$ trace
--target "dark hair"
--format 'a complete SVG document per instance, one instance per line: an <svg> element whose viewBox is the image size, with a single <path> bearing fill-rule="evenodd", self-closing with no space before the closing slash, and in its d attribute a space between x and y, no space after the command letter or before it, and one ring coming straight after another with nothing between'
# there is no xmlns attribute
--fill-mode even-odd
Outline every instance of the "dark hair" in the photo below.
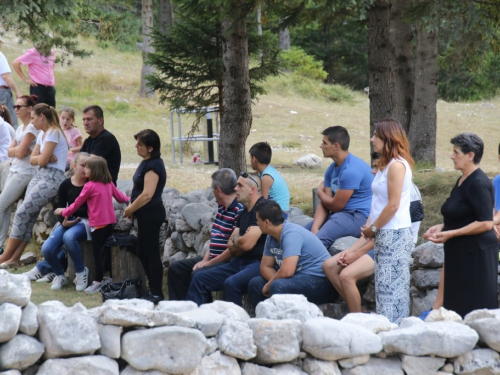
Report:
<svg viewBox="0 0 500 375"><path fill-rule="evenodd" d="M104 116L103 111L101 107L97 105L92 105L85 107L82 112L84 113L84 114L90 111L93 111L94 115L98 118L104 118Z"/></svg>
<svg viewBox="0 0 500 375"><path fill-rule="evenodd" d="M59 115L61 115L63 111L69 114L74 121L75 119L75 110L73 108L69 107L64 107L59 111Z"/></svg>
<svg viewBox="0 0 500 375"><path fill-rule="evenodd" d="M270 199L266 200L264 199L257 203L255 207L255 211L259 216L261 220L269 220L272 224L276 226L284 223L284 219L283 212L281 208L278 203Z"/></svg>
<svg viewBox="0 0 500 375"><path fill-rule="evenodd" d="M374 160L380 159L381 158L381 154L377 152L373 152L371 155L371 159Z"/></svg>
<svg viewBox="0 0 500 375"><path fill-rule="evenodd" d="M481 161L484 149L484 144L481 138L475 134L469 132L465 132L458 135L451 139L450 142L452 144L459 147L461 151L465 154L472 152L474 153L473 163L477 165Z"/></svg>
<svg viewBox="0 0 500 375"><path fill-rule="evenodd" d="M1 105L0 106L0 115L4 120L6 122L12 125L12 118L10 112L7 107L6 108L3 104Z"/></svg>
<svg viewBox="0 0 500 375"><path fill-rule="evenodd" d="M144 129L133 136L137 141L145 145L147 148L152 147L153 149L149 154L151 158L159 158L161 155L160 149L161 149L160 137L154 130L148 129Z"/></svg>
<svg viewBox="0 0 500 375"><path fill-rule="evenodd" d="M237 182L237 178L236 174L232 169L226 168L221 168L212 174L211 179L212 177L212 188L220 188L224 194L229 195L233 194L235 191L235 187Z"/></svg>
<svg viewBox="0 0 500 375"><path fill-rule="evenodd" d="M399 122L395 119L389 118L374 123L374 127L377 137L383 140L384 144L379 163L379 167L382 169L386 167L393 158L402 158L407 161L411 169L413 169L414 161L411 155L409 142L405 131Z"/></svg>
<svg viewBox="0 0 500 375"><path fill-rule="evenodd" d="M17 98L20 99L24 100L27 106L34 106L37 104L38 100L38 96L36 95L23 95Z"/></svg>
<svg viewBox="0 0 500 375"><path fill-rule="evenodd" d="M326 128L324 131L323 129L322 135L327 136L329 141L332 145L334 142L338 143L343 151L347 151L349 149L350 141L350 137L347 129L341 126L334 126Z"/></svg>
<svg viewBox="0 0 500 375"><path fill-rule="evenodd" d="M112 178L108 168L106 159L102 157L94 155L91 155L86 161L86 166L90 171L90 175L89 179L90 181L106 183L112 183Z"/></svg>
<svg viewBox="0 0 500 375"><path fill-rule="evenodd" d="M498 149L498 153L500 156L500 144L499 142Z"/></svg>
<svg viewBox="0 0 500 375"><path fill-rule="evenodd" d="M251 147L249 151L250 155L256 157L259 163L267 165L270 164L272 156L272 150L270 146L267 142L258 142Z"/></svg>

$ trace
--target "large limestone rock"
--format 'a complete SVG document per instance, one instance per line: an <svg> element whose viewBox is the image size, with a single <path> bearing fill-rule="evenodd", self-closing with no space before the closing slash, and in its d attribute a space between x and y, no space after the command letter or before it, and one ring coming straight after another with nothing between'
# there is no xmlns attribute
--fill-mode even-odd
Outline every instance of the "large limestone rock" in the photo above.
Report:
<svg viewBox="0 0 500 375"><path fill-rule="evenodd" d="M135 369L131 366L129 365L119 374L122 375L170 375L163 372L157 370L141 371Z"/></svg>
<svg viewBox="0 0 500 375"><path fill-rule="evenodd" d="M240 306L233 303L220 300L217 300L212 303L200 305L200 309L211 309L223 315L233 318L240 317L238 318L244 321L248 321L250 318L249 314ZM228 309L235 313L236 314L228 313Z"/></svg>
<svg viewBox="0 0 500 375"><path fill-rule="evenodd" d="M164 311L168 311L174 313L180 313L192 310L194 310L198 309L198 307L196 303L192 301L160 301L156 307L155 306L155 310Z"/></svg>
<svg viewBox="0 0 500 375"><path fill-rule="evenodd" d="M38 307L34 303L30 302L22 309L22 316L20 324L19 331L26 334L30 336L34 336L38 329L38 322L37 318L38 312Z"/></svg>
<svg viewBox="0 0 500 375"><path fill-rule="evenodd" d="M479 338L478 334L472 329L465 325L453 322L444 321L421 324L416 324L410 327L379 333L381 338L386 352L393 352L416 356L420 356L433 355L446 358L452 358L466 353L472 350L476 344Z"/></svg>
<svg viewBox="0 0 500 375"><path fill-rule="evenodd" d="M430 241L420 245L416 247L412 254L413 258L413 265L418 268L439 268L443 266L444 260L444 251L443 244L436 244Z"/></svg>
<svg viewBox="0 0 500 375"><path fill-rule="evenodd" d="M342 368L349 369L354 367L357 366L365 364L370 360L371 356L369 354L365 354L367 355L358 356L339 360L338 363Z"/></svg>
<svg viewBox="0 0 500 375"><path fill-rule="evenodd" d="M183 207L181 212L185 220L190 227L196 230L201 229L205 225L212 221L212 218L214 214L214 209L208 205L204 204L190 203Z"/></svg>
<svg viewBox="0 0 500 375"><path fill-rule="evenodd" d="M377 353L382 350L382 343L378 335L363 327L348 323L342 323L336 320L328 318L317 318L309 320L302 325L303 349L310 354L317 358L331 361L368 354Z"/></svg>
<svg viewBox="0 0 500 375"><path fill-rule="evenodd" d="M302 168L312 169L313 168L320 168L322 165L322 158L314 154L307 154L302 156L298 159L293 162L294 165L297 165Z"/></svg>
<svg viewBox="0 0 500 375"><path fill-rule="evenodd" d="M44 345L34 338L24 334L17 335L11 340L0 347L0 369L11 369L24 370L26 369L38 361L44 352Z"/></svg>
<svg viewBox="0 0 500 375"><path fill-rule="evenodd" d="M265 319L250 319L248 323L253 332L255 343L257 347L257 353L256 362L260 364L269 364L285 362L293 360L299 356L301 339L301 334L300 330L301 322L297 320L278 320L280 321Z"/></svg>
<svg viewBox="0 0 500 375"><path fill-rule="evenodd" d="M490 349L477 349L462 355L455 359L454 364L454 370L457 375L473 375L492 374L490 375L500 374L500 354Z"/></svg>
<svg viewBox="0 0 500 375"><path fill-rule="evenodd" d="M253 337L253 332L250 328L247 322L239 320L227 319L220 329L217 335L217 345L222 352L233 357L241 359L246 361L256 356L257 350Z"/></svg>
<svg viewBox="0 0 500 375"><path fill-rule="evenodd" d="M192 375L210 375L214 374L221 375L240 375L241 371L237 360L234 358L221 353L220 351L216 351L210 355L203 357L199 365Z"/></svg>
<svg viewBox="0 0 500 375"><path fill-rule="evenodd" d="M86 375L90 374L95 375L119 375L119 370L117 362L105 356L86 356L82 357L77 357L65 359L49 359L42 364L39 369L37 375Z"/></svg>
<svg viewBox="0 0 500 375"><path fill-rule="evenodd" d="M346 236L348 237L342 237L335 240L333 244L330 246L329 250L330 254L334 255L343 251L351 247L354 243L358 241L359 238L351 236Z"/></svg>
<svg viewBox="0 0 500 375"><path fill-rule="evenodd" d="M204 355L207 344L205 337L199 330L181 327L160 327L151 329L132 331L125 333L122 338L122 349L121 358L128 362L134 368L140 370L157 370L172 374L182 374L189 373L195 370Z"/></svg>
<svg viewBox="0 0 500 375"><path fill-rule="evenodd" d="M19 328L21 320L22 315L22 311L20 307L11 303L4 303L0 305L0 343L6 342L12 339L16 334Z"/></svg>
<svg viewBox="0 0 500 375"><path fill-rule="evenodd" d="M439 284L440 276L441 272L441 268L437 269L427 269L417 270L412 273L412 277L414 281L416 287L423 289L428 289L437 288Z"/></svg>
<svg viewBox="0 0 500 375"><path fill-rule="evenodd" d="M12 274L5 270L0 270L0 285L2 286L0 289L0 304L8 302L22 307L27 305L30 300L31 292L31 286L28 277L24 275L20 275Z"/></svg>
<svg viewBox="0 0 500 375"><path fill-rule="evenodd" d="M276 371L273 369L248 362L243 362L241 365L241 374L244 375L276 375Z"/></svg>
<svg viewBox="0 0 500 375"><path fill-rule="evenodd" d="M431 309L436 299L438 289L434 289L426 290L417 288L413 286L410 289L410 293L412 301L411 308L411 314L414 316L418 316L424 311Z"/></svg>
<svg viewBox="0 0 500 375"><path fill-rule="evenodd" d="M430 312L425 321L428 322L448 321L453 322L462 323L462 319L460 315L459 315L455 312L451 310L448 310L443 307L438 308L440 309L433 310Z"/></svg>
<svg viewBox="0 0 500 375"><path fill-rule="evenodd" d="M489 347L497 351L500 351L500 319L496 317L494 313L487 310L479 310L477 315L468 314L465 318L467 325L476 331L479 335L480 340L485 343ZM482 315L490 314L494 316L492 317L481 318ZM480 312L484 313L479 315Z"/></svg>
<svg viewBox="0 0 500 375"><path fill-rule="evenodd" d="M375 314L357 313L350 313L340 320L342 323L348 323L360 326L370 330L374 333L378 333L384 331L389 331L398 327L396 324L390 322L388 318L382 315Z"/></svg>
<svg viewBox="0 0 500 375"><path fill-rule="evenodd" d="M301 226L305 226L311 222L312 220L313 222L313 218L307 215L296 215L298 216L289 217L288 221Z"/></svg>
<svg viewBox="0 0 500 375"><path fill-rule="evenodd" d="M272 367L275 372L276 375L307 375L306 373L301 370L301 368L296 365L288 363L284 364L276 365Z"/></svg>
<svg viewBox="0 0 500 375"><path fill-rule="evenodd" d="M216 335L225 319L223 315L213 310L207 309L195 309L182 313L183 317L195 321L195 327L199 329L206 337L211 337Z"/></svg>
<svg viewBox="0 0 500 375"><path fill-rule="evenodd" d="M110 325L104 325L99 327L99 331L98 332L101 344L101 348L99 349L99 353L106 356L110 358L116 359L120 358L121 350L121 335L124 329L120 326Z"/></svg>
<svg viewBox="0 0 500 375"><path fill-rule="evenodd" d="M309 357L303 361L302 366L303 371L309 374L335 375L342 375L339 368L337 362L333 361L324 361Z"/></svg>
<svg viewBox="0 0 500 375"><path fill-rule="evenodd" d="M342 371L342 375L404 375L401 362L398 358L386 358L388 359L371 358L369 362L363 365L357 366L351 369L346 370Z"/></svg>
<svg viewBox="0 0 500 375"><path fill-rule="evenodd" d="M403 369L407 375L421 375L434 374L443 366L445 362L445 358L433 357L419 357L406 355L402 355L402 365Z"/></svg>
<svg viewBox="0 0 500 375"><path fill-rule="evenodd" d="M94 319L89 315L84 312L77 312L65 307L59 307L56 305L43 304L39 306L38 322L39 320L39 336L46 349L45 358L55 358L79 355L93 354L101 345L98 333L98 328Z"/></svg>
<svg viewBox="0 0 500 375"><path fill-rule="evenodd" d="M261 318L278 320L283 319L296 319L304 322L311 318L322 317L323 314L317 305L310 303L305 296L294 294L277 294L259 303L256 308L256 318Z"/></svg>

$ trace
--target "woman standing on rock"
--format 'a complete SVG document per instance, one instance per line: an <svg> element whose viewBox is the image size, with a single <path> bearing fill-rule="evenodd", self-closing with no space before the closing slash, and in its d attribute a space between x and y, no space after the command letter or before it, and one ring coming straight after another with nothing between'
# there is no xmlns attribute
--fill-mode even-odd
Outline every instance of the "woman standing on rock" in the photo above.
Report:
<svg viewBox="0 0 500 375"><path fill-rule="evenodd" d="M486 174L478 167L483 154L484 143L477 135L470 133L463 133L451 139L453 150L451 157L455 168L463 174L458 180L451 192L450 196L441 208L444 224L435 225L424 234L424 238L436 243L444 243L445 258L443 270L444 276L444 284L443 307L456 312L463 317L468 313L477 309L494 309L498 307L497 294L498 259L498 241L493 230L493 215L494 199L492 183Z"/></svg>
<svg viewBox="0 0 500 375"><path fill-rule="evenodd" d="M68 150L67 142L60 125L58 115L54 108L46 104L36 104L31 112L32 123L36 130L41 131L37 138L37 142L30 157L31 166L38 167L37 171L29 183L23 203L17 209L5 253L0 256L0 268L6 269L20 265L20 258L32 235L33 226L42 208L57 194L59 186L64 179L64 174Z"/></svg>
<svg viewBox="0 0 500 375"><path fill-rule="evenodd" d="M149 295L145 298L155 303L165 299L162 291L163 267L160 255L159 240L160 228L166 217L161 195L165 186L167 177L165 168L160 151L160 138L155 131L148 129L140 131L134 137L137 141L136 147L138 155L143 159L139 165L133 177L134 184L131 196L131 204L124 210L124 215L128 217L136 217L138 225L137 248L137 254L142 264L148 279L149 287Z"/></svg>
<svg viewBox="0 0 500 375"><path fill-rule="evenodd" d="M399 122L393 119L387 119L374 124L375 130L371 140L374 151L381 154L377 172L372 183L373 194L370 215L366 224L362 228L362 235L367 239L374 238L376 307L377 313L386 316L392 323L399 323L402 318L409 316L410 310L410 273L409 264L411 253L414 247L409 208L412 185L412 169L414 162L410 154L408 141L405 133Z"/></svg>

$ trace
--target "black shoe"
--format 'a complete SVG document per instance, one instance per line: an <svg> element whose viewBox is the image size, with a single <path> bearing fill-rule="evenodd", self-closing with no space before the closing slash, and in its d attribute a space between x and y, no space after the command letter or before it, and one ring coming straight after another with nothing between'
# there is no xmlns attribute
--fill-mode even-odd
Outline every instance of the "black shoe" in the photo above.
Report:
<svg viewBox="0 0 500 375"><path fill-rule="evenodd" d="M147 295L142 298L144 299L154 303L155 305L159 302L164 300L164 298L163 294L159 295L153 295L150 290Z"/></svg>

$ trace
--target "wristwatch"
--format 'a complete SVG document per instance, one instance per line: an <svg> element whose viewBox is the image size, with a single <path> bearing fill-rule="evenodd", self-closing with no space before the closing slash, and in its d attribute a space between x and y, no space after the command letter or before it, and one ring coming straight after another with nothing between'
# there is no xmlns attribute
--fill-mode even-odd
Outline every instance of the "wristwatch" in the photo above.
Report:
<svg viewBox="0 0 500 375"><path fill-rule="evenodd" d="M371 225L371 229L374 235L375 235L377 234L379 230L373 225Z"/></svg>

